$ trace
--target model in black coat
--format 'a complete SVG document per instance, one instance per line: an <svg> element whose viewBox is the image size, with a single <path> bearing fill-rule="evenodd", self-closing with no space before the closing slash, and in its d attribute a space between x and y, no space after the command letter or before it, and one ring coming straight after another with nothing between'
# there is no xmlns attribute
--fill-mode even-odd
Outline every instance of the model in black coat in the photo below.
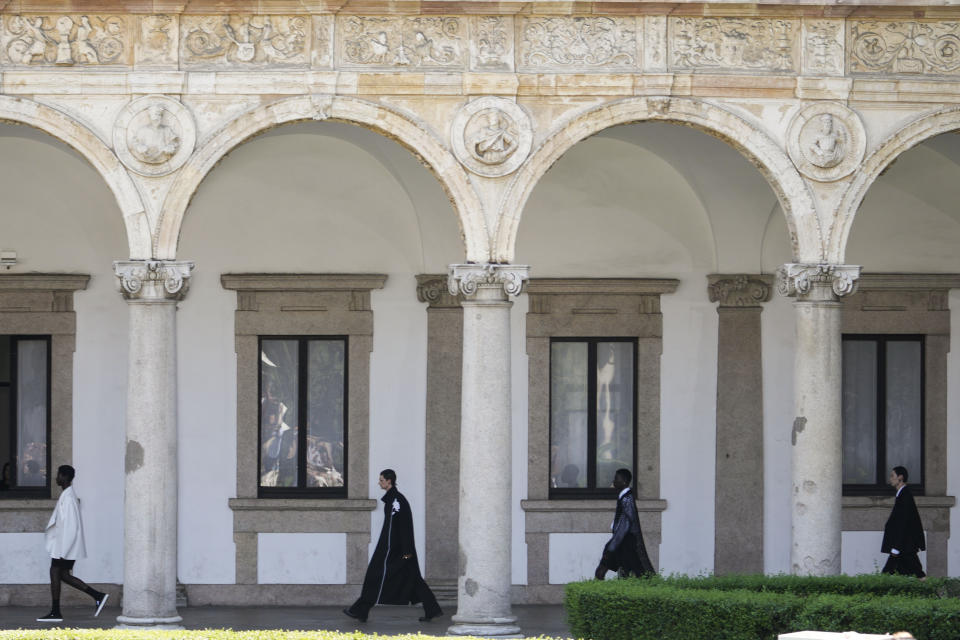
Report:
<svg viewBox="0 0 960 640"><path fill-rule="evenodd" d="M656 574L648 555L644 543L633 493L629 487L632 479L630 471L626 469L618 469L615 475L613 485L619 492L611 539L605 545L601 561L595 572L596 579L603 579L607 571L617 571L621 576L631 575L640 576Z"/></svg>
<svg viewBox="0 0 960 640"><path fill-rule="evenodd" d="M361 621L366 621L370 609L377 604L403 605L423 602L424 614L419 620L428 621L443 614L434 595L422 577L415 548L412 514L407 499L395 488L396 474L388 468L381 473L379 483L386 492L381 499L384 504L384 522L376 548L368 566L360 596L344 613Z"/></svg>
<svg viewBox="0 0 960 640"><path fill-rule="evenodd" d="M881 546L881 552L891 554L881 572L892 574L914 575L920 578L926 577L918 557L918 551L925 550L925 539L922 522L911 490L906 484L908 473L904 467L897 466L891 472L889 482L897 491L894 506L884 528L884 533Z"/></svg>

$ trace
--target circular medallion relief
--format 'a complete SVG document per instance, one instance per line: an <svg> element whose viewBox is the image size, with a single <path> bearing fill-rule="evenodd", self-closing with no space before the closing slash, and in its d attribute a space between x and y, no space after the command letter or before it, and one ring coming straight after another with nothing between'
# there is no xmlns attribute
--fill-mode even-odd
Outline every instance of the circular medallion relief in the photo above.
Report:
<svg viewBox="0 0 960 640"><path fill-rule="evenodd" d="M451 128L451 136L453 151L462 164L475 173L488 177L500 177L515 171L527 157L532 145L532 129L529 117L523 109L513 102L503 98L488 96L471 101L462 107L455 116Z"/></svg>
<svg viewBox="0 0 960 640"><path fill-rule="evenodd" d="M822 182L836 181L852 173L864 156L866 141L865 131L859 116L848 108L837 103L827 102L808 105L795 116L787 132L789 155L800 172L811 179Z"/></svg>
<svg viewBox="0 0 960 640"><path fill-rule="evenodd" d="M193 151L196 139L196 127L190 111L181 103L169 97L158 95L152 95L136 99L122 109L116 120L113 131L113 145L118 157L126 167L143 176L153 177L167 175L182 166Z"/></svg>

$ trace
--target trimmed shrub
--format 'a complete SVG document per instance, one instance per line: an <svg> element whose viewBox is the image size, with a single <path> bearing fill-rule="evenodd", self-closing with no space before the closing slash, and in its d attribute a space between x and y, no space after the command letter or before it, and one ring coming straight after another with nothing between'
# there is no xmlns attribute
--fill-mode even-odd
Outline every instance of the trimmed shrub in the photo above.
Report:
<svg viewBox="0 0 960 640"><path fill-rule="evenodd" d="M801 612L792 624L793 630L813 629L839 632L853 630L862 633L881 634L904 630L911 632L917 640L955 640L960 637L960 601L952 599L927 599L891 596L872 597L864 595L856 596L838 596L822 595L808 598Z"/></svg>
<svg viewBox="0 0 960 640"><path fill-rule="evenodd" d="M956 596L960 581L955 579L935 578L919 581L915 577L877 574L850 576L807 577L780 574L772 576L756 575L738 575L695 577L679 576L660 577L654 576L651 580L680 588L695 589L744 590L791 593L804 596L822 594L853 595L868 593L875 595L894 595L924 597L935 597Z"/></svg>
<svg viewBox="0 0 960 640"><path fill-rule="evenodd" d="M366 634L359 632L346 633L329 631L288 631L272 630L238 631L220 629L208 630L128 630L106 629L68 629L56 628L36 630L0 630L0 640L426 640L427 636L418 634L388 635Z"/></svg>

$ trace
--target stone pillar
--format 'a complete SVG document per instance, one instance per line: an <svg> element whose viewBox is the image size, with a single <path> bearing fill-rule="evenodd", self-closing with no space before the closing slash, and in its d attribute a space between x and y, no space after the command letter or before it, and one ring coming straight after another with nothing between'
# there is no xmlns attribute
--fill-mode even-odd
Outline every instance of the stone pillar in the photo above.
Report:
<svg viewBox="0 0 960 640"><path fill-rule="evenodd" d="M834 575L841 572L842 468L842 390L841 297L855 292L860 266L820 264L786 264L778 269L778 288L781 294L796 297L796 336L794 377L795 417L792 428L792 526L791 571L797 575Z"/></svg>
<svg viewBox="0 0 960 640"><path fill-rule="evenodd" d="M764 468L761 321L762 303L769 300L774 277L767 275L740 275L708 275L708 294L711 302L719 302L716 426L715 512L715 574L720 575L735 573L764 573L763 537Z"/></svg>
<svg viewBox="0 0 960 640"><path fill-rule="evenodd" d="M516 637L521 632L511 611L511 430L512 423L511 396L510 295L519 295L529 268L523 265L451 265L449 277L449 293L462 296L463 316L463 359L461 409L458 608L448 632L453 635Z"/></svg>
<svg viewBox="0 0 960 640"><path fill-rule="evenodd" d="M175 627L181 620L176 609L178 485L177 440L176 307L187 291L192 262L153 261L117 261L114 265L121 292L129 306L129 343L124 502L125 508L123 610L117 620L123 626Z"/></svg>
<svg viewBox="0 0 960 640"><path fill-rule="evenodd" d="M458 297L449 293L446 275L424 274L417 276L417 294L419 301L427 303L427 374L425 451L426 465L425 578L439 596L450 594L457 579L458 561L457 539L449 533L458 530L460 426L463 320L463 312Z"/></svg>

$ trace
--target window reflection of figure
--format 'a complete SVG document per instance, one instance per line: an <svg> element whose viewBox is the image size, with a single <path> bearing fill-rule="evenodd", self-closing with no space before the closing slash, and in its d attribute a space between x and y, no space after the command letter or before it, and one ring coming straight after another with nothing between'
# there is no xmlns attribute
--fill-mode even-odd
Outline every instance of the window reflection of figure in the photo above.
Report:
<svg viewBox="0 0 960 640"><path fill-rule="evenodd" d="M261 486L270 486L291 487L297 485L297 429L289 425L283 420L288 408L282 402L269 396L262 401L262 420L261 431L263 439L261 458Z"/></svg>
<svg viewBox="0 0 960 640"><path fill-rule="evenodd" d="M598 454L606 459L613 459L613 452L611 448L607 448L601 452L599 449L605 445L612 443L615 429L615 423L611 416L611 388L617 372L615 357L615 351L613 345L609 345L608 359L602 365L598 365L597 381L598 408L603 407L603 413L600 423L598 448Z"/></svg>
<svg viewBox="0 0 960 640"><path fill-rule="evenodd" d="M320 440L312 436L308 436L307 459L308 487L343 487L343 474L336 468L332 451L333 443Z"/></svg>

